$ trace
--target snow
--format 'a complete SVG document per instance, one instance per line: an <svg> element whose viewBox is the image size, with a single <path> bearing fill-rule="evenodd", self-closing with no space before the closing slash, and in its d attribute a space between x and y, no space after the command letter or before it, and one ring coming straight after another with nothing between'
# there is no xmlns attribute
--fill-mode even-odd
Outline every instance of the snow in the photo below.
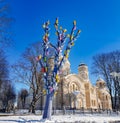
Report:
<svg viewBox="0 0 120 123"><path fill-rule="evenodd" d="M43 120L41 115L23 115L19 116L21 115L15 116L4 116L0 115L0 123L81 123L79 122L86 123L111 123L115 121L117 121L114 123L120 123L120 115L111 115L103 114L105 115L101 114L102 115L98 114L100 115L95 114L91 115L93 114L77 114L73 115L74 114L70 115L52 115L52 119L50 120Z"/></svg>

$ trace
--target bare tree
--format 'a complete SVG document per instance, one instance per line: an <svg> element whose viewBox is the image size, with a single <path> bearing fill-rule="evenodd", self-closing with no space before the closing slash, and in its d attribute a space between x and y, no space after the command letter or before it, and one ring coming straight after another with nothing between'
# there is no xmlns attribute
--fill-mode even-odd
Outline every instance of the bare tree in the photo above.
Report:
<svg viewBox="0 0 120 123"><path fill-rule="evenodd" d="M6 57L4 51L0 49L0 101L2 102L2 106L5 110L6 111L10 111L10 108L12 108L16 97L15 91L11 81L9 79L9 65L7 59L6 61Z"/></svg>
<svg viewBox="0 0 120 123"><path fill-rule="evenodd" d="M5 55L5 48L6 46L10 46L11 45L12 37L11 39L12 35L10 28L13 21L14 20L10 17L9 13L9 9L10 11L8 3L7 4L6 0L0 0L0 101L2 101L3 106L6 110L9 106L9 104L12 105L15 98L15 94L11 81L9 81L9 67L7 59Z"/></svg>
<svg viewBox="0 0 120 123"><path fill-rule="evenodd" d="M114 108L115 108L117 104L117 97L119 97L120 95L120 82L118 82L118 79L114 78L111 77L110 73L116 71L114 72L119 72L120 70L120 51L118 50L119 51L114 51L109 53L105 53L99 54L93 57L93 60L92 73L95 74L103 76L106 82L106 83L111 95L112 104L115 104L111 106ZM114 96L114 101L113 99ZM120 98L119 101L120 103Z"/></svg>
<svg viewBox="0 0 120 123"><path fill-rule="evenodd" d="M8 66L8 62L7 62L5 54L3 50L0 50L0 88L3 82L4 84L4 80L5 82L7 80L9 75Z"/></svg>
<svg viewBox="0 0 120 123"><path fill-rule="evenodd" d="M1 89L0 98L2 102L2 107L6 110L4 111L10 112L8 111L12 110L16 97L15 91L13 86L12 85L10 81L5 81L2 85Z"/></svg>
<svg viewBox="0 0 120 123"><path fill-rule="evenodd" d="M36 44L32 44L29 48L28 47L22 55L20 60L15 64L11 67L13 67L13 70L16 80L14 81L19 82L20 82L27 85L30 89L31 90L30 94L32 99L29 110L29 112L35 113L35 109L36 103L40 97L41 99L43 94L42 91L42 79L41 75L42 76L39 70L41 65L37 64L35 57L42 51L40 51L40 47L42 47L42 44L40 43L34 43Z"/></svg>
<svg viewBox="0 0 120 123"><path fill-rule="evenodd" d="M22 108L25 108L26 98L29 94L27 90L28 89L21 89L20 94L19 92L19 97L22 103Z"/></svg>

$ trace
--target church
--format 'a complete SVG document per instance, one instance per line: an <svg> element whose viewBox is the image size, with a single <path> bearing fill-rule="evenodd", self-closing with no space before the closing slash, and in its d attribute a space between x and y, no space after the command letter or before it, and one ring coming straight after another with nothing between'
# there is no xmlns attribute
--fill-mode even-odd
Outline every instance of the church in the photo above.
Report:
<svg viewBox="0 0 120 123"><path fill-rule="evenodd" d="M64 63L62 69L61 67L60 81L58 84L58 88L56 93L54 94L53 103L53 109L63 109L64 106L67 109L71 109L75 108L76 109L83 109L90 110L88 109L99 110L99 109L106 110L112 110L111 97L107 88L104 80L100 78L96 81L96 85L92 85L91 81L89 80L89 76L88 67L86 64L82 63L78 66L78 74L72 74L70 71L70 64L69 60L66 59ZM37 101L36 108L37 109L42 109L44 108L45 96L43 96ZM32 96L28 96L26 102L26 108L29 108L30 103L32 98ZM20 105L19 103L19 108L22 107ZM51 66L52 68L52 63ZM20 104L20 101L18 101L19 102Z"/></svg>
<svg viewBox="0 0 120 123"><path fill-rule="evenodd" d="M97 109L107 110L111 110L112 108L111 101L111 97L107 88L104 80L100 78L96 81L96 85L95 86L90 82L89 77L88 67L86 64L82 63L78 66L78 74L71 74L70 71L70 63L67 59L65 63L64 62L64 66L62 69L61 81L59 83L57 92L54 96L53 104L54 108L59 109L63 109L61 108L65 107L69 109L73 108L78 109L92 109L99 110Z"/></svg>

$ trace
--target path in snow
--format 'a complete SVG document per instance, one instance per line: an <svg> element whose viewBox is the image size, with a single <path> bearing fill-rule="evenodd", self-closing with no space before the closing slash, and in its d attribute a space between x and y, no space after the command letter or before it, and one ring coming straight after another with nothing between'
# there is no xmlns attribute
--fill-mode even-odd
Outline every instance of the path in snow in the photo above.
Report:
<svg viewBox="0 0 120 123"><path fill-rule="evenodd" d="M45 120L47 121L42 120L42 116L36 115L19 116L0 116L0 123L43 123L41 122L48 123L114 123L112 122L116 123L120 123L120 115L103 115L105 116L99 115L81 115L83 114L79 115L77 114L75 115L53 115L51 121ZM114 122L115 121L117 122Z"/></svg>

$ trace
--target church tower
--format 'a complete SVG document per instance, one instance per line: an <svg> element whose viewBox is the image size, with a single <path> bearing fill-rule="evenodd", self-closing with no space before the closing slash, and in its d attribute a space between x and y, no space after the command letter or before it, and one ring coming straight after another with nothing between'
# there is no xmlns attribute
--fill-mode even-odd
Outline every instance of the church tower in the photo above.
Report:
<svg viewBox="0 0 120 123"><path fill-rule="evenodd" d="M88 66L86 64L82 63L78 66L78 74L82 80L83 79L85 81L89 79Z"/></svg>
<svg viewBox="0 0 120 123"><path fill-rule="evenodd" d="M70 74L70 63L68 59L65 59L63 63L60 71L61 71L64 76Z"/></svg>
<svg viewBox="0 0 120 123"><path fill-rule="evenodd" d="M96 86L99 88L101 88L101 89L106 87L105 81L103 79L99 78L98 78L96 82Z"/></svg>

